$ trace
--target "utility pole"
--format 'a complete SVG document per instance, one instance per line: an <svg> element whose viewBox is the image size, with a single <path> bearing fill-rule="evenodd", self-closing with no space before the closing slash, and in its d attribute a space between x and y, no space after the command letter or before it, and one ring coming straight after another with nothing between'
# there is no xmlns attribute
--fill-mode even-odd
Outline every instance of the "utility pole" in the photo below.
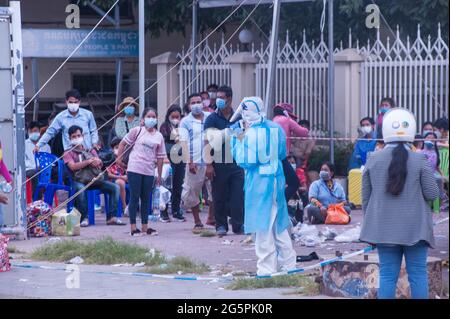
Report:
<svg viewBox="0 0 450 319"><path fill-rule="evenodd" d="M198 92L198 82L196 78L197 74L197 50L196 48L197 42L198 24L197 20L198 14L197 10L198 6L198 2L197 0L193 0L192 5L193 6L192 13L192 85L194 92Z"/></svg>
<svg viewBox="0 0 450 319"><path fill-rule="evenodd" d="M330 136L330 163L334 164L334 109L334 38L334 31L333 0L328 0L328 46L329 50L328 81L328 116Z"/></svg>
<svg viewBox="0 0 450 319"><path fill-rule="evenodd" d="M145 107L145 50L145 0L139 0L139 102L140 108L139 112L142 117L143 115L143 111Z"/></svg>

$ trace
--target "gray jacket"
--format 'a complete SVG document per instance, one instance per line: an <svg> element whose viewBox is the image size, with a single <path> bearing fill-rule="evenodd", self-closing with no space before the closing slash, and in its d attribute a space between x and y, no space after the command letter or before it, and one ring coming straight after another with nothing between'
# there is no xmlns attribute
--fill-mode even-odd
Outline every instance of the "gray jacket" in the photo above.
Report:
<svg viewBox="0 0 450 319"><path fill-rule="evenodd" d="M386 187L388 179L388 170L392 157L393 147L387 147L382 150L370 154L363 173L362 182L362 205L364 217L360 238L361 241L376 244L394 244L410 246L422 240L426 241L430 247L434 247L432 212L428 202L436 199L439 195L439 189L433 174L433 171L427 162L425 155L408 150L407 175L404 189L400 195L394 196L386 192Z"/></svg>

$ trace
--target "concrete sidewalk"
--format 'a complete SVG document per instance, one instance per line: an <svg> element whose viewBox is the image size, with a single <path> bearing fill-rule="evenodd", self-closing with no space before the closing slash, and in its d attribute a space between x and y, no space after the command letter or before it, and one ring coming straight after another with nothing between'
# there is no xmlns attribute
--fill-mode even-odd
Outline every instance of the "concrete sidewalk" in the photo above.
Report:
<svg viewBox="0 0 450 319"><path fill-rule="evenodd" d="M283 293L293 289L261 289L250 291L232 291L221 289L224 285L217 283L207 284L203 282L183 282L149 278L102 275L88 273L82 274L81 289L65 289L65 278L68 274L63 271L54 271L35 269L21 269L15 268L12 272L1 274L0 295L45 298L57 297L96 298L177 298L242 298L299 298L300 295L287 295ZM165 255L184 256L196 261L208 264L212 270L223 274L234 271L256 273L256 258L253 245L240 242L248 236L230 234L222 238L214 237L201 237L192 233L193 222L191 213L187 215L187 222L151 223L151 227L159 231L159 236L130 237L129 226L106 226L104 214L96 214L96 225L82 229L81 236L60 239L83 241L92 241L107 236L130 243L134 243L162 251ZM337 250L344 254L366 247L364 243L339 243L332 241L312 248L294 244L298 255L307 255L314 251L323 259L332 258ZM448 260L449 250L448 221L435 227L436 249L430 250L430 255ZM9 246L14 246L19 252L28 253L48 241L44 238L34 238L24 241L11 241ZM339 234L350 228L360 225L362 221L362 212L354 211L351 224L343 226L331 226ZM14 262L27 261L22 254L13 254ZM448 217L448 212L433 216L435 221ZM448 288L448 268L444 269L444 285ZM82 268L89 267L108 269L108 266L95 266L81 265ZM112 267L114 271L126 271L125 268ZM206 213L202 212L202 220L206 221ZM312 263L301 263L299 267ZM327 226L317 225L319 229ZM20 279L30 279L27 281L20 281ZM39 290L31 289L39 286Z"/></svg>

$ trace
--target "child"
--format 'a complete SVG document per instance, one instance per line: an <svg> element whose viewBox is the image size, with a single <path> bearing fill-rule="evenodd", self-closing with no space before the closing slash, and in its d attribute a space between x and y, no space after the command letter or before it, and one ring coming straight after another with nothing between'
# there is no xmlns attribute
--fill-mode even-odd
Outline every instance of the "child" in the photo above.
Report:
<svg viewBox="0 0 450 319"><path fill-rule="evenodd" d="M124 216L128 216L128 208L126 202L126 187L127 179L126 170L115 162L111 167L108 168L108 178L113 182L119 186L120 190L120 199L122 203L122 209L124 209ZM116 159L118 154L118 150L121 139L116 136L111 142L110 146L113 150L114 156L114 160Z"/></svg>

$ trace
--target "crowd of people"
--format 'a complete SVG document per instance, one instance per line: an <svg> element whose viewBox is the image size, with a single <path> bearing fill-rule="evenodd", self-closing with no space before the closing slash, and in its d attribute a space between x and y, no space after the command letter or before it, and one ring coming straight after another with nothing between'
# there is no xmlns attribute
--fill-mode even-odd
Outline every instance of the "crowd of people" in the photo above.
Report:
<svg viewBox="0 0 450 319"><path fill-rule="evenodd" d="M26 174L29 179L38 172L35 159L36 152L48 152L62 157L67 169L67 178L74 192L85 189L87 184L94 181L89 189L98 189L107 195L106 225L127 225L119 216L119 202L129 220L131 236L156 235L158 231L148 226L153 190L162 185L163 166L171 167L170 209L164 209L159 216L161 222L186 221L184 214L190 211L194 219L193 233L201 233L205 227L199 215L204 204L209 205L205 225L214 226L218 236L225 236L230 230L236 234L256 233L256 253L258 257L258 274L266 274L295 267L295 255L287 228L306 219L313 224L324 224L330 204L341 204L350 216L351 208L343 187L335 178L336 167L330 162L322 163L317 179L311 179L308 174L308 163L316 141L309 137L311 126L307 119L298 119L291 104L279 103L273 106L273 120L267 119L263 101L258 97L249 97L240 102L234 101L231 87L212 84L203 92L191 94L183 107L174 104L168 108L163 123L158 123L156 109L148 108L139 116L139 105L132 97L126 97L118 106L110 145L101 144L94 115L88 110L80 108L81 95L75 88L65 93L67 109L50 117L47 125L43 126L36 122L29 122L25 151ZM415 156L406 157L403 150L386 141L385 132L403 127L408 130L409 121L391 121L386 129L385 113L397 108L393 99L385 97L380 103L377 118L365 117L360 120L359 134L347 169L361 168L363 172L363 209L370 211L369 189L376 193L377 189L367 181L367 175L386 170L378 167L383 162L389 162L387 149L398 155L397 162L390 165L388 171L391 194L397 195L411 183L409 175L400 175L408 159L417 161ZM420 133L399 144L407 146L407 151L423 154L427 163L427 173L434 179L439 190L442 209L448 209L448 197L444 187L445 179L440 167L440 148L448 148L448 119L443 118L430 122L425 122ZM81 226L89 227L86 191L75 197L75 207L81 212ZM362 236L368 242L377 243L380 234L373 232L365 220ZM287 208L291 199L301 200L306 209L292 213ZM2 158L0 145L0 172L8 182L12 182ZM380 259L394 258L392 248L380 249ZM106 164L99 154L107 148L113 159ZM373 156L380 164L375 164L367 159L378 153L386 155ZM7 204L7 197L0 193L0 203ZM261 130L267 135L264 143L260 141ZM36 187L36 178L31 178L32 188ZM379 215L372 213L372 217L376 223ZM267 154L266 160L259 159L261 154ZM394 166L400 171L395 173L391 170ZM432 239L422 238L431 245ZM141 227L136 224L139 214ZM424 169L422 163L416 167ZM429 183L430 176L424 178ZM105 172L101 178L95 178Z"/></svg>

